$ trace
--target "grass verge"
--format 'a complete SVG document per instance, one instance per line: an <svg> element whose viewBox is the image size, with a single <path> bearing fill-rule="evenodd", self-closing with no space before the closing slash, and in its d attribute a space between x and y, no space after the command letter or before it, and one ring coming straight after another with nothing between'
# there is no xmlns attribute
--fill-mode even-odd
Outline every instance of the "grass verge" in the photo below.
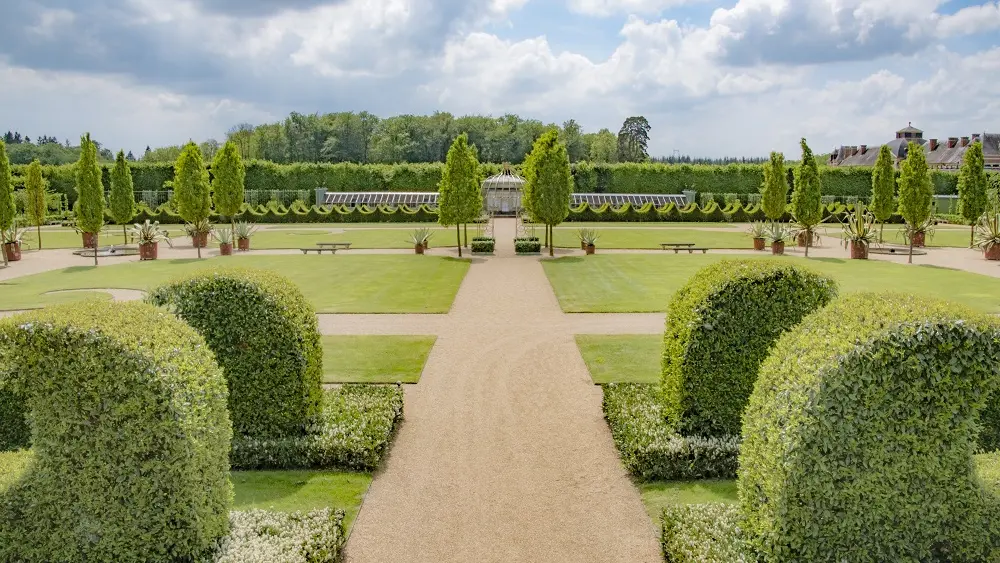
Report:
<svg viewBox="0 0 1000 563"><path fill-rule="evenodd" d="M414 383L418 382L431 349L436 340L436 336L413 336L352 335L348 336L322 336L323 354L323 383Z"/></svg>

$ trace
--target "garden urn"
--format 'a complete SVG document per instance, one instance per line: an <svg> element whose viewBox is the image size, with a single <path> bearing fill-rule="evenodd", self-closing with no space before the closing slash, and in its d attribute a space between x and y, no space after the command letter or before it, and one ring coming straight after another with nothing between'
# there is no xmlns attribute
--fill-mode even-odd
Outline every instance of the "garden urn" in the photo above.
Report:
<svg viewBox="0 0 1000 563"><path fill-rule="evenodd" d="M89 233L86 232L82 233L83 247L86 248L95 248L97 241L97 235L94 233Z"/></svg>
<svg viewBox="0 0 1000 563"><path fill-rule="evenodd" d="M199 233L192 235L192 246L196 248L205 248L207 245L207 240L210 233Z"/></svg>
<svg viewBox="0 0 1000 563"><path fill-rule="evenodd" d="M812 232L803 231L798 233L797 238L797 245L800 247L811 246L813 247Z"/></svg>
<svg viewBox="0 0 1000 563"><path fill-rule="evenodd" d="M772 255L783 255L785 245L784 241L774 241L771 244Z"/></svg>
<svg viewBox="0 0 1000 563"><path fill-rule="evenodd" d="M925 242L926 232L915 232L912 237L913 246L916 247L921 248L925 246Z"/></svg>
<svg viewBox="0 0 1000 563"><path fill-rule="evenodd" d="M586 255L591 255L595 253L596 248L594 244L589 244L585 246Z"/></svg>
<svg viewBox="0 0 1000 563"><path fill-rule="evenodd" d="M762 237L753 237L753 246L755 251L761 251L765 250L765 239Z"/></svg>
<svg viewBox="0 0 1000 563"><path fill-rule="evenodd" d="M868 259L868 244L862 241L851 241L850 245L850 255L851 259L858 259L863 260Z"/></svg>
<svg viewBox="0 0 1000 563"><path fill-rule="evenodd" d="M158 256L158 242L148 242L146 243L139 244L139 250L140 260L156 260Z"/></svg>
<svg viewBox="0 0 1000 563"><path fill-rule="evenodd" d="M20 242L13 242L9 243L3 243L3 251L6 258L8 262L13 262L21 260L21 247Z"/></svg>
<svg viewBox="0 0 1000 563"><path fill-rule="evenodd" d="M238 250L241 251L250 251L250 238L240 238L237 240Z"/></svg>
<svg viewBox="0 0 1000 563"><path fill-rule="evenodd" d="M231 242L229 243L220 243L220 254L224 256L228 256L232 255L233 250L233 246Z"/></svg>
<svg viewBox="0 0 1000 563"><path fill-rule="evenodd" d="M992 244L985 247L984 250L984 256L986 260L995 261L1000 259L1000 244Z"/></svg>
<svg viewBox="0 0 1000 563"><path fill-rule="evenodd" d="M423 255L425 249L424 245L418 244L414 244L414 249L416 254Z"/></svg>

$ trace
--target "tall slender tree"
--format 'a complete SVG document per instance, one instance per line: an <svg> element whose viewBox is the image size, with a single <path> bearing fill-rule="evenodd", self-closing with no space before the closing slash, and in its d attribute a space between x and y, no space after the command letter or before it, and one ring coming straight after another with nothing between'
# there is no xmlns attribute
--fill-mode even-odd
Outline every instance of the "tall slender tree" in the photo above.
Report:
<svg viewBox="0 0 1000 563"><path fill-rule="evenodd" d="M988 204L987 193L987 178L985 170L983 148L981 142L976 142L968 147L964 155L958 178L959 206L959 213L972 225L970 235L970 248L973 244L976 224L979 219L986 210Z"/></svg>
<svg viewBox="0 0 1000 563"><path fill-rule="evenodd" d="M235 215L238 214L244 201L245 181L246 172L242 156L236 143L230 139L216 154L213 160L212 169L213 178L212 183L214 204L217 212L222 215L229 217L233 230L235 226Z"/></svg>
<svg viewBox="0 0 1000 563"><path fill-rule="evenodd" d="M479 178L479 165L474 148L468 144L468 135L463 133L456 137L448 151L439 187L439 223L444 226L455 225L459 256L462 256L461 224L475 220L482 211L482 199Z"/></svg>
<svg viewBox="0 0 1000 563"><path fill-rule="evenodd" d="M118 224L122 226L123 232L123 242L127 241L126 225L132 221L137 211L134 195L133 179L124 152L120 150L117 156L116 161L111 173L110 201L109 209L112 219Z"/></svg>
<svg viewBox="0 0 1000 563"><path fill-rule="evenodd" d="M795 220L803 229L805 233L805 256L808 257L809 248L812 242L814 227L820 223L823 219L821 202L822 198L821 182L817 165L813 154L804 137L800 142L802 153L802 157L795 175L795 185L792 197L792 214Z"/></svg>
<svg viewBox="0 0 1000 563"><path fill-rule="evenodd" d="M618 144L618 159L622 162L642 162L649 158L647 149L651 127L644 116L632 116L625 120L617 136Z"/></svg>
<svg viewBox="0 0 1000 563"><path fill-rule="evenodd" d="M785 214L787 207L787 199L788 185L783 154L779 152L771 152L769 161L764 165L763 172L764 179L761 188L761 206L766 217L776 222Z"/></svg>
<svg viewBox="0 0 1000 563"><path fill-rule="evenodd" d="M914 243L914 237L930 218L933 195L933 187L929 176L926 156L922 146L911 141L908 145L908 151L906 159L902 162L899 182L899 212L907 224L910 233L908 263L912 263L912 258Z"/></svg>
<svg viewBox="0 0 1000 563"><path fill-rule="evenodd" d="M550 256L554 256L553 235L553 227L565 220L569 213L569 203L572 192L573 182L568 156L565 145L559 141L557 132L551 129L536 140L532 150L525 162L524 169L526 183L524 189L524 206L532 220L546 225L546 234Z"/></svg>
<svg viewBox="0 0 1000 563"><path fill-rule="evenodd" d="M75 213L78 227L82 232L92 234L94 247L94 265L98 264L99 235L104 223L105 199L100 167L98 163L98 152L97 145L91 140L89 132L81 138L81 151L79 160L76 165L76 187L78 194Z"/></svg>
<svg viewBox="0 0 1000 563"><path fill-rule="evenodd" d="M0 140L0 231L5 231L13 226L16 210L13 192L13 184L9 159L7 153L5 141ZM0 251L3 256L5 266L7 266L7 258L5 252Z"/></svg>
<svg viewBox="0 0 1000 563"><path fill-rule="evenodd" d="M880 244L883 239L883 231L885 223L896 209L895 199L896 181L893 155L891 150L887 145L883 145L880 149L872 174L872 201L870 209L876 219L880 222L879 240Z"/></svg>
<svg viewBox="0 0 1000 563"><path fill-rule="evenodd" d="M184 147L175 164L173 185L174 193L181 218L192 224L196 224L209 218L211 210L209 179L200 148L193 142L189 142ZM201 245L195 240L198 258L201 258Z"/></svg>
<svg viewBox="0 0 1000 563"><path fill-rule="evenodd" d="M27 199L27 213L32 222L36 227L36 232L38 240L38 248L42 249L42 239L40 227L45 221L47 210L47 183L42 174L42 169L40 161L35 158L27 168L25 180L25 184Z"/></svg>

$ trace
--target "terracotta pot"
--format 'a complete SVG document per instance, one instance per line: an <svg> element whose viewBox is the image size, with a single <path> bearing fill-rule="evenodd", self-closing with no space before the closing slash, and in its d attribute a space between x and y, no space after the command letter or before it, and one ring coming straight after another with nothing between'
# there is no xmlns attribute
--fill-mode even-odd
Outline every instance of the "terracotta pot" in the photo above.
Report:
<svg viewBox="0 0 1000 563"><path fill-rule="evenodd" d="M591 255L595 253L596 248L595 245L591 244L590 245L586 245L585 250L587 255Z"/></svg>
<svg viewBox="0 0 1000 563"><path fill-rule="evenodd" d="M919 232L918 233L914 233L912 238L914 247L921 248L925 246L925 242L926 232Z"/></svg>
<svg viewBox="0 0 1000 563"><path fill-rule="evenodd" d="M985 259L993 261L1000 260L1000 244L994 244L989 246L984 249L984 255Z"/></svg>
<svg viewBox="0 0 1000 563"><path fill-rule="evenodd" d="M250 238L241 238L237 240L238 250L241 251L250 251Z"/></svg>
<svg viewBox="0 0 1000 563"><path fill-rule="evenodd" d="M220 243L220 254L224 256L228 256L232 255L233 249L233 243Z"/></svg>
<svg viewBox="0 0 1000 563"><path fill-rule="evenodd" d="M86 233L82 233L83 245L84 248L95 248L97 239L96 233L88 233L84 232Z"/></svg>
<svg viewBox="0 0 1000 563"><path fill-rule="evenodd" d="M797 236L797 244L799 247L803 247L807 246L807 240L809 246L813 246L812 233L810 232L800 232Z"/></svg>
<svg viewBox="0 0 1000 563"><path fill-rule="evenodd" d="M415 244L414 249L416 254L423 255L424 253L425 248L424 246L420 244Z"/></svg>
<svg viewBox="0 0 1000 563"><path fill-rule="evenodd" d="M196 248L205 248L207 245L207 241L209 233L200 233L192 236L192 246Z"/></svg>
<svg viewBox="0 0 1000 563"><path fill-rule="evenodd" d="M21 260L21 250L20 243L17 242L13 243L3 243L3 251L5 255L8 262L13 262Z"/></svg>
<svg viewBox="0 0 1000 563"><path fill-rule="evenodd" d="M147 242L139 245L139 250L140 260L156 260L158 256L158 242Z"/></svg>
<svg viewBox="0 0 1000 563"><path fill-rule="evenodd" d="M761 251L765 250L765 239L761 237L754 237L753 240L753 246L755 251Z"/></svg>
<svg viewBox="0 0 1000 563"><path fill-rule="evenodd" d="M771 249L773 255L783 255L785 246L785 243L782 241L776 241L771 243Z"/></svg>
<svg viewBox="0 0 1000 563"><path fill-rule="evenodd" d="M851 259L859 259L863 260L868 259L868 245L861 241L851 241L850 246L851 254L850 252Z"/></svg>

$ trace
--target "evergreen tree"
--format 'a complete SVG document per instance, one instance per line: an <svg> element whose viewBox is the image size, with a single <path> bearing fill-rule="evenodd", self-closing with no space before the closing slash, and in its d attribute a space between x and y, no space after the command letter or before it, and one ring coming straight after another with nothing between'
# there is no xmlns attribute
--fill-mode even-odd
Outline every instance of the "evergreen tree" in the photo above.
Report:
<svg viewBox="0 0 1000 563"><path fill-rule="evenodd" d="M174 194L181 218L190 223L194 224L208 219L211 211L209 176L204 164L200 148L193 142L189 142L184 147L176 162L174 169L175 173L173 183ZM195 244L198 254L201 259L201 248L199 244Z"/></svg>
<svg viewBox="0 0 1000 563"><path fill-rule="evenodd" d="M45 221L47 210L47 182L43 177L41 163L36 159L28 166L26 174L25 184L27 199L27 214L36 227L36 231L38 240L38 248L42 249L42 240L40 227Z"/></svg>
<svg viewBox="0 0 1000 563"><path fill-rule="evenodd" d="M566 146L558 140L557 132L550 130L536 140L532 150L525 162L524 169L526 183L524 189L524 206L533 221L545 224L550 256L554 256L552 229L566 218L569 212L569 201L572 193L573 181Z"/></svg>
<svg viewBox="0 0 1000 563"><path fill-rule="evenodd" d="M245 166L241 155L235 142L227 140L222 149L216 152L212 165L212 179L213 198L216 211L220 214L229 217L234 229L235 216L239 212L244 201L245 181Z"/></svg>
<svg viewBox="0 0 1000 563"><path fill-rule="evenodd" d="M5 231L13 226L16 210L13 192L13 184L10 163L7 155L6 144L3 140L0 140L0 231ZM6 253L0 251L3 256L5 267L7 264Z"/></svg>
<svg viewBox="0 0 1000 563"><path fill-rule="evenodd" d="M134 194L133 180L130 169L123 151L118 152L116 161L111 173L110 201L109 210L112 217L116 223L122 226L123 232L123 242L127 240L126 226L135 217L137 210Z"/></svg>
<svg viewBox="0 0 1000 563"><path fill-rule="evenodd" d="M926 156L922 146L911 141L908 146L908 153L906 159L902 162L899 182L899 211L909 228L910 238L908 263L912 263L913 241L914 236L923 227L930 217L933 194L933 186L929 176Z"/></svg>
<svg viewBox="0 0 1000 563"><path fill-rule="evenodd" d="M97 157L97 145L91 140L89 132L81 138L81 150L80 157L76 165L76 187L78 194L78 198L75 211L78 228L83 232L92 234L94 238L94 257L96 266L99 243L99 235L104 223L104 213L105 203L101 172Z"/></svg>
<svg viewBox="0 0 1000 563"><path fill-rule="evenodd" d="M987 178L984 166L983 146L979 141L971 145L965 152L959 174L958 184L959 200L959 213L972 225L970 235L970 247L973 246L976 223L985 211L988 203L987 198Z"/></svg>
<svg viewBox="0 0 1000 563"><path fill-rule="evenodd" d="M787 207L787 196L788 186L783 154L778 152L771 152L769 161L763 168L764 181L761 187L761 206L766 217L774 221L778 220L785 214Z"/></svg>
<svg viewBox="0 0 1000 563"><path fill-rule="evenodd" d="M802 157L795 175L795 185L792 197L792 214L797 223L802 227L805 233L805 256L807 257L813 234L814 227L820 223L823 217L821 201L822 195L820 178L818 168L813 154L803 137L800 142L802 150Z"/></svg>
<svg viewBox="0 0 1000 563"><path fill-rule="evenodd" d="M884 224L892 215L896 208L894 199L896 187L896 183L893 154L891 150L887 145L883 145L880 149L872 174L872 201L870 209L874 216L880 223L879 242L881 242Z"/></svg>
<svg viewBox="0 0 1000 563"><path fill-rule="evenodd" d="M459 256L462 256L461 224L476 220L482 211L482 200L478 159L474 147L469 145L467 135L463 133L456 137L448 151L439 187L439 223L444 226L455 224Z"/></svg>

